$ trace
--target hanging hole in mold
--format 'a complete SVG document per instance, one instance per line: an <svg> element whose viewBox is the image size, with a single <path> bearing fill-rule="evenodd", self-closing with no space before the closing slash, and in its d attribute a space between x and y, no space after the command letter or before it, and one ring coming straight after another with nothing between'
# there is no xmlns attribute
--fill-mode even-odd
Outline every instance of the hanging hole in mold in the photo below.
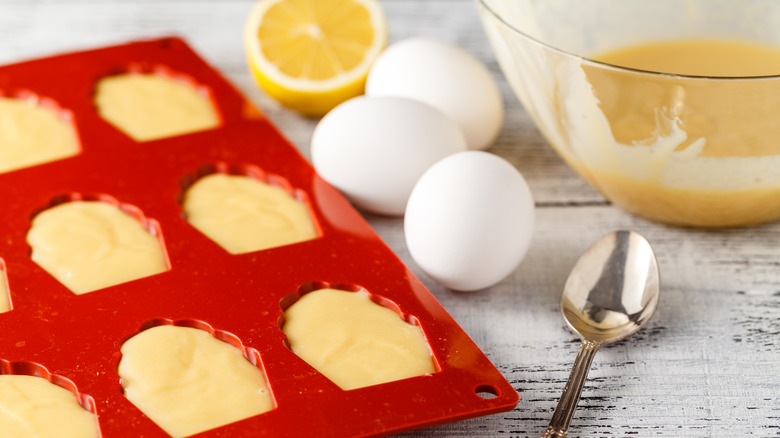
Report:
<svg viewBox="0 0 780 438"><path fill-rule="evenodd" d="M210 88L200 83L191 76L173 70L166 66L134 63L101 78L96 84L93 99L95 109L99 116L137 142L144 142L178 136L213 129L222 125L222 119Z"/></svg>
<svg viewBox="0 0 780 438"><path fill-rule="evenodd" d="M322 232L313 212L311 204L306 193L293 187L288 180L278 175L267 173L257 166L245 163L235 164L219 162L202 166L195 173L185 176L180 183L182 190L178 200L182 208L183 216L192 226L231 254L241 254L310 241L321 237Z"/></svg>
<svg viewBox="0 0 780 438"><path fill-rule="evenodd" d="M3 129L0 129L0 173L4 173L69 158L81 154L81 147L72 111L65 109L52 99L38 95L30 90L22 90L7 92L0 91L0 119L4 120Z"/></svg>
<svg viewBox="0 0 780 438"><path fill-rule="evenodd" d="M488 400L496 398L500 395L500 391L492 385L480 385L475 388L474 392L477 396L483 399Z"/></svg>
<svg viewBox="0 0 780 438"><path fill-rule="evenodd" d="M318 281L301 285L296 293L285 296L280 302L282 313L278 320L280 328L286 337L285 344L294 353L323 375L344 390L349 390L432 374L441 371L417 317L402 313L400 306L386 298L376 296L360 286L330 283Z"/></svg>
<svg viewBox="0 0 780 438"><path fill-rule="evenodd" d="M51 418L68 418L68 421L57 425L59 431L65 434L87 438L97 438L101 436L96 413L96 404L94 398L80 392L74 382L63 376L49 372L45 366L32 362L12 362L0 358L0 411L17 420L6 427L21 426L25 433L37 436L54 436L43 432L51 429ZM5 429L2 433L14 435L15 429ZM3 387L13 389L10 391L3 391Z"/></svg>
<svg viewBox="0 0 780 438"><path fill-rule="evenodd" d="M228 424L275 409L276 405L264 373L259 351L244 345L235 334L215 329L208 323L198 320L156 319L143 324L141 331L124 340L117 369L122 393L147 416L173 437L183 437ZM192 394L202 394L207 400L193 398ZM188 376L200 376L193 380Z"/></svg>
<svg viewBox="0 0 780 438"><path fill-rule="evenodd" d="M146 217L140 209L132 205L121 203L111 196L106 194L86 195L79 193L70 193L53 198L48 207L38 210L31 219L31 226L27 234L27 241L30 246L30 258L74 293L78 295L165 272L171 268L160 226L156 220Z"/></svg>

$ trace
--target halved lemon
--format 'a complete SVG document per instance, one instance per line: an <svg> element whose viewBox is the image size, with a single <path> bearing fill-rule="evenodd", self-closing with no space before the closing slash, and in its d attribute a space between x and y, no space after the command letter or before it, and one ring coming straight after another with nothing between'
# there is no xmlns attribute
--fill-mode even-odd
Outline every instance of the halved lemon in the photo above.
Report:
<svg viewBox="0 0 780 438"><path fill-rule="evenodd" d="M363 93L367 74L373 62L387 44L388 34L385 14L377 0L260 0L254 7L246 21L244 38L249 68L259 85L273 98L285 106L309 116L321 116L341 102Z"/></svg>

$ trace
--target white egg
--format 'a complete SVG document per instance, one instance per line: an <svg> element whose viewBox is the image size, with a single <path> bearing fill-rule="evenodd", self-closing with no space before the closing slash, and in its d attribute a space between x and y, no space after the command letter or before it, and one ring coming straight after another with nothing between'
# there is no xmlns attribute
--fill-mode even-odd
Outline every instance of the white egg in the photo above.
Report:
<svg viewBox="0 0 780 438"><path fill-rule="evenodd" d="M356 205L366 210L379 214L397 216L403 215L409 195L416 182L429 167L444 157L467 149L463 135L455 123L436 109L422 102L399 97L371 97L361 96L344 102L325 115L315 128L311 141L311 160L318 173Z"/></svg>
<svg viewBox="0 0 780 438"><path fill-rule="evenodd" d="M436 163L423 175L414 188L409 199L404 220L405 239L412 258L426 274L447 288L464 291L483 289L498 283L517 268L527 252L531 239L535 221L534 203L530 189L520 172L508 162L499 156L484 151L466 151L449 156Z"/></svg>
<svg viewBox="0 0 780 438"><path fill-rule="evenodd" d="M366 94L372 96L399 96L423 101L435 107L455 120L464 133L469 149L484 149L491 145L500 131L504 118L504 108L500 92L491 74L484 64L464 49L449 43L429 38L418 37L401 41L390 46L377 58L368 75L366 85Z"/></svg>

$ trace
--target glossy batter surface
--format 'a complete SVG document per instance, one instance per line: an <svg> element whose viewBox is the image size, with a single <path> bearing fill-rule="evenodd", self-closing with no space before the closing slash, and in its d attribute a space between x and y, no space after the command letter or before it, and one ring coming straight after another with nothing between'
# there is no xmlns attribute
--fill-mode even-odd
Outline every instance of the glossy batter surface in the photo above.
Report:
<svg viewBox="0 0 780 438"><path fill-rule="evenodd" d="M75 201L60 204L43 211L34 217L26 239L33 251L30 258L76 294L81 294L168 271L167 263L159 240L143 227L140 221L110 203L98 201Z"/></svg>
<svg viewBox="0 0 780 438"><path fill-rule="evenodd" d="M293 352L344 390L354 389L437 372L435 365L421 328L403 320L397 313L372 301L366 292L350 292L333 289L322 289L305 294L284 312L285 320L283 328Z"/></svg>
<svg viewBox="0 0 780 438"><path fill-rule="evenodd" d="M98 82L94 99L98 112L103 118L135 140L140 142L181 135L213 128L219 126L220 120L209 97L188 83L158 74L147 74L130 73L105 77Z"/></svg>
<svg viewBox="0 0 780 438"><path fill-rule="evenodd" d="M0 437L9 438L99 438L96 417L80 405L72 392L56 385L43 378L25 375L0 375Z"/></svg>
<svg viewBox="0 0 780 438"><path fill-rule="evenodd" d="M75 131L72 125L61 118L54 110L37 105L36 101L0 97L0 173L28 167L77 155L80 151Z"/></svg>
<svg viewBox="0 0 780 438"><path fill-rule="evenodd" d="M143 331L125 342L121 348L122 357L118 370L126 397L157 424L173 437L183 437L211 429L272 410L274 406L262 372L245 358L240 350L202 330L193 328L163 325Z"/></svg>
<svg viewBox="0 0 780 438"><path fill-rule="evenodd" d="M187 220L196 228L232 254L245 253L310 240L317 237L317 232L307 207L283 189L249 177L215 173L202 178L188 189L183 206Z"/></svg>

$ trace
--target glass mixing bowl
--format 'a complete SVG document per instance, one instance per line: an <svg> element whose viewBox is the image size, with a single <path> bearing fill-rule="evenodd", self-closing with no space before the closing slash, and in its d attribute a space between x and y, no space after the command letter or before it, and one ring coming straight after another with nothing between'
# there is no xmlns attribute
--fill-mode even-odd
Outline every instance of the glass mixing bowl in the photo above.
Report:
<svg viewBox="0 0 780 438"><path fill-rule="evenodd" d="M780 75L745 77L685 75L626 68L592 60L591 56L637 44L675 40L733 40L780 47L780 2L773 0L664 0L642 1L610 0L476 0L480 15L496 57L512 89L552 147L576 171L610 201L628 211L655 221L685 226L720 227L749 225L780 219Z"/></svg>

